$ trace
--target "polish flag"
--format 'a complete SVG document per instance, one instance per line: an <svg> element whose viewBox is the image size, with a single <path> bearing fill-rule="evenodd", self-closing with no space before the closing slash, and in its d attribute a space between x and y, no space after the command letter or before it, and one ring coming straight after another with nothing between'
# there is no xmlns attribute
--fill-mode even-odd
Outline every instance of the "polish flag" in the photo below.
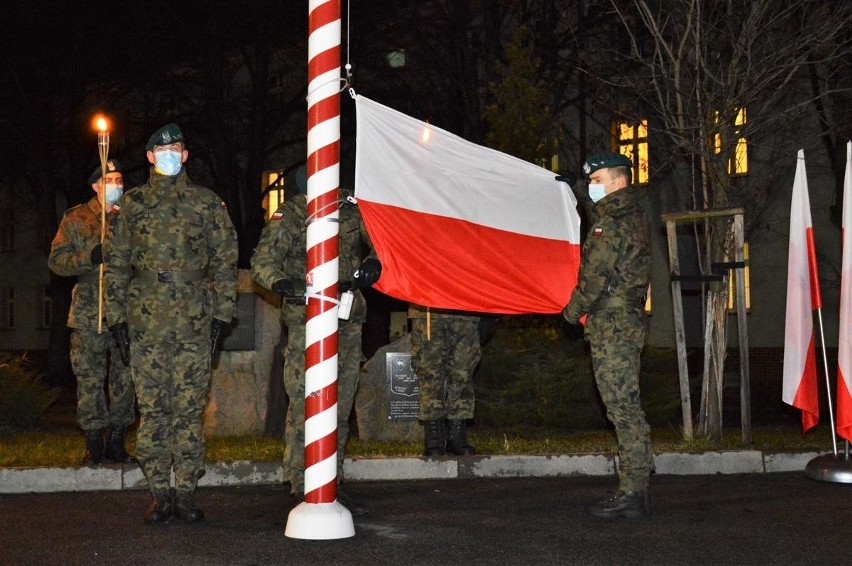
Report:
<svg viewBox="0 0 852 566"><path fill-rule="evenodd" d="M789 242L785 340L782 393L782 401L802 410L802 426L804 432L815 426L819 419L819 410L813 324L813 311L821 307L813 233L805 165L804 151L799 149L792 195Z"/></svg>
<svg viewBox="0 0 852 566"><path fill-rule="evenodd" d="M577 279L580 251L580 219L576 209L576 200L567 184L556 181L554 173L504 153L474 144L446 131L356 95L357 132L355 194L363 218L384 270L374 287L392 297L436 308L506 314L557 313L567 304Z"/></svg>
<svg viewBox="0 0 852 566"><path fill-rule="evenodd" d="M842 221L842 257L838 357L837 402L837 434L852 443L852 140L847 145L847 158L844 182Z"/></svg>

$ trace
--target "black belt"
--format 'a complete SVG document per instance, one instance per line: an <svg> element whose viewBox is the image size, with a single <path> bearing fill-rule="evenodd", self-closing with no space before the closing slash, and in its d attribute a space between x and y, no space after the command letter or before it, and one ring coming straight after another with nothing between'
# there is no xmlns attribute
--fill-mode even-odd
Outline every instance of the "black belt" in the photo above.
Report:
<svg viewBox="0 0 852 566"><path fill-rule="evenodd" d="M155 282L166 283L181 283L199 281L206 278L205 271L201 270L167 271L143 270L137 270L134 274L133 279L140 282L151 283Z"/></svg>

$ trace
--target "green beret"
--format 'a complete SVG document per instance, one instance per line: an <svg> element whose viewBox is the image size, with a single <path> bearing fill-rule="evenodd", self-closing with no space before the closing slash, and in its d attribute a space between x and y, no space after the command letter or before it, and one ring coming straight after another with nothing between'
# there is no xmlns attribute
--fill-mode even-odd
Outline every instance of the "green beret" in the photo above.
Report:
<svg viewBox="0 0 852 566"><path fill-rule="evenodd" d="M623 167L632 168L632 162L627 156L617 153L606 152L594 154L587 158L583 165L583 174L588 179L591 174L599 169L619 167Z"/></svg>
<svg viewBox="0 0 852 566"><path fill-rule="evenodd" d="M170 123L157 130L149 139L146 145L146 151L153 151L155 146L162 145L169 145L184 141L184 137L180 128L175 123Z"/></svg>
<svg viewBox="0 0 852 566"><path fill-rule="evenodd" d="M106 168L107 172L115 172L124 173L120 162L116 159L111 159L106 162ZM102 171L102 167L98 166L91 174L89 178L89 186L99 181L101 177Z"/></svg>

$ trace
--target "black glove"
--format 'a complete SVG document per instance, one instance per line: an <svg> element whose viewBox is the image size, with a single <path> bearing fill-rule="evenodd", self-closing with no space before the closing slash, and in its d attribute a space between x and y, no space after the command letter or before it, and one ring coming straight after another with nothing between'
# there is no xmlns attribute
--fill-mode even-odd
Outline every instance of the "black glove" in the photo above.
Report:
<svg viewBox="0 0 852 566"><path fill-rule="evenodd" d="M282 279L275 281L272 285L271 290L276 293L282 296L285 301L290 304L305 304L305 299L306 287L303 280L287 279Z"/></svg>
<svg viewBox="0 0 852 566"><path fill-rule="evenodd" d="M363 288L369 287L379 280L382 270L382 266L378 259L372 258L367 258L361 265L354 275L355 279L355 286Z"/></svg>
<svg viewBox="0 0 852 566"><path fill-rule="evenodd" d="M572 340L576 340L580 339L584 337L584 332L585 328L580 322L571 323L563 320L562 329L568 339Z"/></svg>
<svg viewBox="0 0 852 566"><path fill-rule="evenodd" d="M572 188L576 182L576 176L571 173L567 172L564 174L556 175L555 180L567 183Z"/></svg>
<svg viewBox="0 0 852 566"><path fill-rule="evenodd" d="M213 317L211 324L211 332L210 336L211 348L211 363L215 360L219 352L221 344L222 333L226 323Z"/></svg>
<svg viewBox="0 0 852 566"><path fill-rule="evenodd" d="M110 327L109 329L114 338L119 351L120 357L125 366L129 366L130 356L129 349L130 343L128 326L126 322L120 322Z"/></svg>
<svg viewBox="0 0 852 566"><path fill-rule="evenodd" d="M99 243L91 250L90 255L91 262L94 267L102 263L103 263L102 245Z"/></svg>

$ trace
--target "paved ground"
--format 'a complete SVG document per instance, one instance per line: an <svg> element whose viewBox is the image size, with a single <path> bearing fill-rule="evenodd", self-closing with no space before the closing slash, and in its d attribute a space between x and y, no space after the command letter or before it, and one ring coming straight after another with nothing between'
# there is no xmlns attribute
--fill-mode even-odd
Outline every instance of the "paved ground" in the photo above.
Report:
<svg viewBox="0 0 852 566"><path fill-rule="evenodd" d="M0 564L186 564L190 565L343 564L397 565L562 564L848 564L850 559L849 528L852 518L852 485L814 481L799 473L722 475L658 475L653 478L654 514L645 520L603 520L587 516L583 508L613 486L613 477L513 478L353 482L346 487L349 495L367 505L370 513L354 519L355 536L333 540L304 540L285 537L289 506L288 494L277 485L201 488L196 499L209 518L202 524L143 525L142 514L148 503L146 492L137 490L0 495Z"/></svg>

